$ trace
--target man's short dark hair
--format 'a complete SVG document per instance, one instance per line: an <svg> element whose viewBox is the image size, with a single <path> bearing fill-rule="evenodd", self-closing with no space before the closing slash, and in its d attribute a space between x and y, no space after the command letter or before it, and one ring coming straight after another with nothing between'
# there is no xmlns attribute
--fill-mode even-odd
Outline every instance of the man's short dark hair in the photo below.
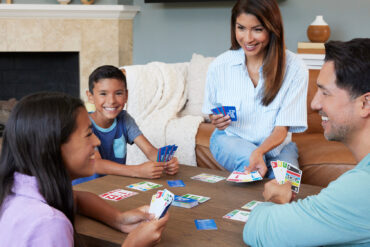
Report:
<svg viewBox="0 0 370 247"><path fill-rule="evenodd" d="M335 41L331 41L325 44L325 50L326 52L325 61L332 61L334 62L336 77L336 83L339 88L346 89L351 97L355 98L368 92L370 92L370 38L357 38L347 42Z"/></svg>
<svg viewBox="0 0 370 247"><path fill-rule="evenodd" d="M94 84L99 82L99 80L106 79L116 79L121 81L124 85L125 89L127 89L126 77L125 76L121 70L114 66L110 65L104 65L97 68L90 74L89 79L89 90L92 94L93 92Z"/></svg>

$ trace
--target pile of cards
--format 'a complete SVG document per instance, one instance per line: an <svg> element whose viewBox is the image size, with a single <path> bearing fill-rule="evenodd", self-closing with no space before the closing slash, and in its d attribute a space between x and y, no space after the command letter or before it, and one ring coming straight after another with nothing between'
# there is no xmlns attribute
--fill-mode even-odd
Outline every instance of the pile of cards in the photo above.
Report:
<svg viewBox="0 0 370 247"><path fill-rule="evenodd" d="M158 148L157 161L158 162L166 162L170 161L173 157L178 147L179 146L173 145L169 145L162 147L159 150Z"/></svg>
<svg viewBox="0 0 370 247"><path fill-rule="evenodd" d="M230 116L231 121L237 121L236 107L234 106L224 106L220 105L217 107L210 110L216 115L221 114L225 116L228 115Z"/></svg>
<svg viewBox="0 0 370 247"><path fill-rule="evenodd" d="M158 190L157 193L152 196L152 199L150 204L149 213L150 213L154 214L156 219L158 219L164 216L172 203L174 199L174 194L169 191L166 189L162 190Z"/></svg>
<svg viewBox="0 0 370 247"><path fill-rule="evenodd" d="M99 196L104 199L114 201L119 201L121 200L132 196L138 194L137 192L134 192L126 190L121 189L117 189L115 190L114 190L104 193L100 195Z"/></svg>
<svg viewBox="0 0 370 247"><path fill-rule="evenodd" d="M146 181L142 181L142 182L135 183L127 186L126 187L133 189L135 189L141 191L145 191L161 187L163 185Z"/></svg>
<svg viewBox="0 0 370 247"><path fill-rule="evenodd" d="M286 162L277 160L278 161L271 161L271 166L273 170L275 177L279 184L283 184L287 181L291 181L292 185L291 187L293 192L297 193L299 192L300 182L301 184L302 171L291 164Z"/></svg>
<svg viewBox="0 0 370 247"><path fill-rule="evenodd" d="M261 180L263 179L259 172L258 171L254 171L250 173L241 172L237 171L233 171L227 179L227 181L237 182L238 183L247 182L251 182Z"/></svg>
<svg viewBox="0 0 370 247"><path fill-rule="evenodd" d="M218 182L225 179L225 177L209 174L204 173L191 177L191 179L193 179L205 182L214 183Z"/></svg>
<svg viewBox="0 0 370 247"><path fill-rule="evenodd" d="M172 203L173 206L176 206L186 208L191 208L198 205L198 201L195 199L188 198L180 196L175 195L174 200Z"/></svg>

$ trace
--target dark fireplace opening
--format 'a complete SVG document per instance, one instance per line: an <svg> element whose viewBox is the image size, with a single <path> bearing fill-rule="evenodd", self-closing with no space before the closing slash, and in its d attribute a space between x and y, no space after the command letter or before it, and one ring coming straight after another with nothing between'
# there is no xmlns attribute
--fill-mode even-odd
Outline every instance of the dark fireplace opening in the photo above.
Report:
<svg viewBox="0 0 370 247"><path fill-rule="evenodd" d="M63 92L79 98L80 93L79 70L79 52L0 52L0 100L6 100L14 98L18 100L27 95L35 92L44 91L54 91Z"/></svg>

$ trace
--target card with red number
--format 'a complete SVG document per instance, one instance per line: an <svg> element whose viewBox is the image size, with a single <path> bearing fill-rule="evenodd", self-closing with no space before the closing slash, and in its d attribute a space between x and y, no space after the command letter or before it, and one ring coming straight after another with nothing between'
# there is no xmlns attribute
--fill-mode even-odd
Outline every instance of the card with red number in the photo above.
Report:
<svg viewBox="0 0 370 247"><path fill-rule="evenodd" d="M104 193L100 195L99 196L104 199L109 200L115 201L119 201L121 200L132 196L138 194L137 192L134 192L126 190L121 189L118 189L114 190Z"/></svg>

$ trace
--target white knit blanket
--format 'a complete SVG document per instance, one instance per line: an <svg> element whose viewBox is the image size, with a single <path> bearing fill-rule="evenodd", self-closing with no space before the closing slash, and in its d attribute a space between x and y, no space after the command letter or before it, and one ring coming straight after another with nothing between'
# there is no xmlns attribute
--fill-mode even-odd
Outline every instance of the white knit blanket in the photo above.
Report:
<svg viewBox="0 0 370 247"><path fill-rule="evenodd" d="M157 148L167 145L177 144L178 148L175 155L178 159L180 164L196 166L195 147L195 138L199 125L204 119L199 116L191 116L177 117L178 112L182 109L186 102L186 76L188 63L173 64L169 64L157 62L153 62L146 65L135 65L122 67L126 70L128 93L127 111L133 117L146 138ZM127 164L131 165L142 163L148 160L139 148L135 145L128 145L127 150Z"/></svg>

